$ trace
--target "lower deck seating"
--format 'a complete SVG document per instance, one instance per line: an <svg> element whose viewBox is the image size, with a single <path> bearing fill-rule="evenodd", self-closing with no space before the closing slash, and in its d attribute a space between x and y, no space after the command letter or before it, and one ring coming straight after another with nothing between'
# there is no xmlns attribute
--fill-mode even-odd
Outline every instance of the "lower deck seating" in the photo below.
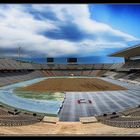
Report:
<svg viewBox="0 0 140 140"><path fill-rule="evenodd" d="M36 115L29 113L25 113L27 112L23 113L17 111L19 110L11 110L1 107L0 108L0 126L15 126L28 125L33 124L39 122L43 119L44 116L42 115Z"/></svg>
<svg viewBox="0 0 140 140"><path fill-rule="evenodd" d="M104 124L116 127L131 128L139 128L140 126L140 107L136 107L136 108L129 109L118 113L106 114L102 114L104 115L98 116L96 117L98 121Z"/></svg>

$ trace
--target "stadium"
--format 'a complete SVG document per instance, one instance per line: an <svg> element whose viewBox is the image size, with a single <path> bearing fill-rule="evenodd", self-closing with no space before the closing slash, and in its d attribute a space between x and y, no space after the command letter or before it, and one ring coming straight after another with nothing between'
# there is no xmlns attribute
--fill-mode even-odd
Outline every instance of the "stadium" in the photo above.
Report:
<svg viewBox="0 0 140 140"><path fill-rule="evenodd" d="M1 107L0 114L1 116L0 121L1 121L0 125L5 127L11 126L18 127L16 126L33 125L36 123L47 122L45 123L71 122L80 122L83 124L88 124L100 123L114 127L129 128L140 128L140 123L139 115L140 117L139 98L140 98L139 91L140 90L139 85L139 69L140 69L139 65L140 61L138 60L132 60L133 57L137 56L137 52L139 52L140 46L138 45L128 49L120 51L110 55L110 56L120 56L126 58L125 63L101 64L89 64L87 65L77 64L77 58L68 58L68 64L53 64L53 58L48 58L48 63L47 65L23 62L12 59L2 58L0 60L0 77L1 81L0 85ZM42 94L46 95L45 93L53 95L58 95L51 98L48 97L44 98L48 101L36 100L40 97L42 99L39 95ZM15 89L19 89L15 92L14 94ZM31 96L27 96L28 93Z"/></svg>
<svg viewBox="0 0 140 140"><path fill-rule="evenodd" d="M81 135L86 136L93 135L140 135L140 60L140 44L135 45L107 54L110 60L114 57L124 59L124 62L96 63L96 60L87 64L79 64L79 57L66 55L63 63L55 63L56 57L52 55L45 56L46 62L42 63L21 59L20 46L18 49L18 57L5 56L0 58L0 135L30 135L39 136L46 135L44 136L53 135L57 136L62 135L62 136ZM0 46L4 42L0 41ZM26 56L28 53L24 49ZM51 50L53 53L56 48ZM8 44L6 39L6 45Z"/></svg>

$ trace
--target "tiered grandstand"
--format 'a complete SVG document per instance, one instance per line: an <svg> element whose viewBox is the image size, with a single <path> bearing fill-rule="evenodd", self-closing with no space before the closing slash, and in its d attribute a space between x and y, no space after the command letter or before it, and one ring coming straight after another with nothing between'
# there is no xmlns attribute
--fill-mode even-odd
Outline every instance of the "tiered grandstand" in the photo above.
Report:
<svg viewBox="0 0 140 140"><path fill-rule="evenodd" d="M111 113L113 114L104 114L100 116L96 117L98 121L104 124L116 127L131 128L136 128L140 127L140 107L136 107L136 108L129 109L122 112L117 113L115 112Z"/></svg>
<svg viewBox="0 0 140 140"><path fill-rule="evenodd" d="M37 70L36 71L32 70L11 70L13 71L5 70L7 71L3 70L5 71L0 71L0 86L2 86L10 84L19 82L28 80L41 77L45 76L41 72Z"/></svg>
<svg viewBox="0 0 140 140"><path fill-rule="evenodd" d="M70 75L77 76L100 76L109 70L115 70L113 69L118 68L123 64L86 64L69 65L61 64L47 64L49 65L44 64L40 64L32 63L17 61L13 59L1 58L0 61L0 86L4 86L5 85L14 83L18 82L32 79L46 76L50 77L61 76L72 76Z"/></svg>
<svg viewBox="0 0 140 140"><path fill-rule="evenodd" d="M16 126L29 125L39 122L43 119L43 116L29 113L24 112L24 113L17 110L18 109L13 110L5 108L4 109L1 105L0 110L0 126Z"/></svg>
<svg viewBox="0 0 140 140"><path fill-rule="evenodd" d="M113 75L113 78L118 79L124 79L125 81L132 82L140 82L139 74L140 72L140 61L139 57L140 51L140 47L139 45L135 45L135 46L130 47L121 51L111 54L110 56L119 57L124 57L125 61L125 62L121 67L117 68L115 73L117 74Z"/></svg>
<svg viewBox="0 0 140 140"><path fill-rule="evenodd" d="M17 61L13 59L1 58L0 61L0 86L2 86L18 82L32 79L47 76L47 77L64 76L101 76L107 72L113 70L115 70L120 68L124 65L122 63L116 64L78 64L74 65L58 64L43 64L31 63L19 61Z"/></svg>

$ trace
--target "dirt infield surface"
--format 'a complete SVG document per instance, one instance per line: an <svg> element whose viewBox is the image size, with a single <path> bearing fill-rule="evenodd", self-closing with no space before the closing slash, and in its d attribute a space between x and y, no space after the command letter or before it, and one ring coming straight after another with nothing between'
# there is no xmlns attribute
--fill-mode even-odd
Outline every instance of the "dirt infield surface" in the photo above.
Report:
<svg viewBox="0 0 140 140"><path fill-rule="evenodd" d="M37 91L42 92L46 91L53 92L60 92L77 91L103 91L120 90L125 90L127 89L118 85L112 84L114 83L107 82L103 80L96 78L50 78L45 80L44 80L37 83L33 84L29 86L20 88L20 90L25 91Z"/></svg>

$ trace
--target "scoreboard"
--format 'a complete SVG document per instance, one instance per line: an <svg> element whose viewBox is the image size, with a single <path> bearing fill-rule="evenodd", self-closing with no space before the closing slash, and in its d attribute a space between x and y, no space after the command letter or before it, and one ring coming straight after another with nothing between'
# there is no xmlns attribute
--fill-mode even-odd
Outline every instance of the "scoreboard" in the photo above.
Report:
<svg viewBox="0 0 140 140"><path fill-rule="evenodd" d="M57 58L56 60L56 57L54 61L54 58L52 57L48 57L47 59L47 63L50 64L55 64L55 61L58 63L67 64L65 63L70 64L77 64L78 59L73 57L65 58L61 59ZM60 62L59 63L59 61L60 61Z"/></svg>
<svg viewBox="0 0 140 140"><path fill-rule="evenodd" d="M72 64L76 64L77 62L77 58L67 58L67 63Z"/></svg>
<svg viewBox="0 0 140 140"><path fill-rule="evenodd" d="M54 58L47 58L47 63L53 63L54 62Z"/></svg>

